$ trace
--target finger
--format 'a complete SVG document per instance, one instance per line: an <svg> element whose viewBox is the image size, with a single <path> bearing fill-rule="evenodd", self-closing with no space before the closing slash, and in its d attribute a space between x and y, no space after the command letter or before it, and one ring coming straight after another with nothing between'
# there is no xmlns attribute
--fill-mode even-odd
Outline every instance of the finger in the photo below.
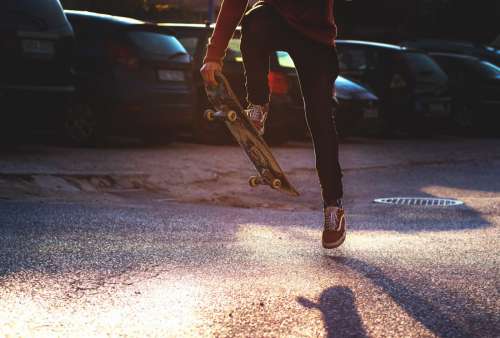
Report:
<svg viewBox="0 0 500 338"><path fill-rule="evenodd" d="M215 78L215 72L214 70L210 70L209 74L208 75L209 81L212 85L216 85L217 83L216 79Z"/></svg>

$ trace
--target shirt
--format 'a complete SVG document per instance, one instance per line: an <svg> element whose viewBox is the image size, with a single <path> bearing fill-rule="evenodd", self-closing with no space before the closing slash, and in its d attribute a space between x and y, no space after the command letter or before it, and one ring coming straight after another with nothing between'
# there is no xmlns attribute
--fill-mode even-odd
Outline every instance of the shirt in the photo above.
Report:
<svg viewBox="0 0 500 338"><path fill-rule="evenodd" d="M265 3L273 6L286 21L301 34L316 41L329 45L334 45L337 31L333 15L333 0L263 0L255 4L256 6L260 4ZM205 61L212 61L221 63L226 51L229 42L236 28L239 23L248 4L248 0L224 0L219 13L214 31L208 45Z"/></svg>

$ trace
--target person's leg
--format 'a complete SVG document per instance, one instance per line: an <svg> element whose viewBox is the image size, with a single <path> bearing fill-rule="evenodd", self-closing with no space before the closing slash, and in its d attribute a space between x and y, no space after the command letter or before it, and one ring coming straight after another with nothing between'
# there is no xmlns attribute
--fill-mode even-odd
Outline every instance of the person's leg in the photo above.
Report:
<svg viewBox="0 0 500 338"><path fill-rule="evenodd" d="M299 36L293 40L288 49L295 63L299 75L305 106L307 121L313 140L316 159L316 166L322 190L323 201L325 206L337 206L343 196L342 175L339 159L338 137L332 111L332 99L334 82L338 74L338 63L336 51L334 47L320 44Z"/></svg>
<svg viewBox="0 0 500 338"><path fill-rule="evenodd" d="M295 63L300 79L302 91L304 98L307 121L313 138L316 157L316 165L322 189L323 198L325 205L336 205L338 200L342 198L343 192L341 179L342 175L338 159L338 138L332 114L332 100L333 84L338 74L338 62L334 47L324 45L304 37L290 27L271 6L264 5L252 9L244 17L242 21L242 37L241 46L247 82L248 102L260 105L269 103L269 89L268 85L269 57L270 53L277 50L284 50L289 52Z"/></svg>
<svg viewBox="0 0 500 338"><path fill-rule="evenodd" d="M324 213L325 219L322 237L322 246L327 249L337 248L345 241L347 228L345 216L341 201L343 195L342 176L339 160L338 138L335 123L332 112L333 104L333 90L334 82L338 74L338 61L335 49L331 46L322 45L303 38L297 38L290 47L290 53L295 63L299 76L305 104L308 125L312 135L316 157L316 165L321 186L324 205Z"/></svg>
<svg viewBox="0 0 500 338"><path fill-rule="evenodd" d="M249 103L257 105L264 105L268 103L270 99L270 95L268 82L269 62L270 53L279 48L279 37L283 28L280 24L281 21L274 9L270 6L265 4L253 8L245 14L241 24L242 28L241 49L245 71L247 94L247 99Z"/></svg>

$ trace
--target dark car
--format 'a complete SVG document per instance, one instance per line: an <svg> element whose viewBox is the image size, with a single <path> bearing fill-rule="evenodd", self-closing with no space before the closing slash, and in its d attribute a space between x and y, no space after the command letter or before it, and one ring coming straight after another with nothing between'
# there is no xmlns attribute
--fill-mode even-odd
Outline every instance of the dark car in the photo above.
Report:
<svg viewBox="0 0 500 338"><path fill-rule="evenodd" d="M270 55L270 69L268 79L271 92L271 113L267 122L265 138L270 142L275 144L284 142L290 138L303 139L307 132L304 114L304 106L298 78L293 62L287 52L279 51ZM197 123L193 131L198 139L203 142L218 143L226 141L229 137L225 129L216 124L204 122L202 113L209 105L207 101L199 71L202 64L208 40L212 33L214 25L168 23L164 25L175 30L178 38L194 58L194 75L198 96ZM370 92L364 88L345 79L337 81L337 93L340 103L336 110L339 129L345 132L354 129L360 119L365 118L369 120L374 119L378 115L377 98ZM227 54L224 60L224 73L228 78L240 101L246 103L245 77L240 48L240 29L238 28L230 42Z"/></svg>
<svg viewBox="0 0 500 338"><path fill-rule="evenodd" d="M69 122L72 136L80 144L93 144L102 135L111 134L141 136L146 141L171 141L177 130L188 127L192 122L193 106L191 77L192 73L191 57L169 29L153 24L133 19L80 11L65 11L75 31L76 43L75 67L77 76L79 104L75 105L73 117Z"/></svg>
<svg viewBox="0 0 500 338"><path fill-rule="evenodd" d="M53 127L53 122L61 119L56 114L62 113L74 90L71 64L73 44L73 31L65 16L58 0L8 0L2 2L0 13L0 101L3 121L0 125L12 129L12 124L6 122L17 122L22 124L23 128L34 127L40 128Z"/></svg>
<svg viewBox="0 0 500 338"><path fill-rule="evenodd" d="M430 133L437 122L444 123L450 116L451 99L448 86L447 76L435 61L423 52L398 46L365 41L343 40L337 40L337 48L339 57L340 74L367 87L377 95L380 101L380 113L385 125L385 131L388 135L401 130L418 135L424 135Z"/></svg>
<svg viewBox="0 0 500 338"><path fill-rule="evenodd" d="M500 35L498 35L491 43L490 45L494 48L497 53L500 54Z"/></svg>
<svg viewBox="0 0 500 338"><path fill-rule="evenodd" d="M498 134L500 130L498 126L500 122L500 68L486 60L476 57L450 53L428 53L442 68L447 73L453 98L453 120L458 128L463 131L494 131Z"/></svg>
<svg viewBox="0 0 500 338"><path fill-rule="evenodd" d="M334 92L332 93L333 111L339 135L345 136L362 131L373 132L377 130L379 114L378 99L371 91L360 85L341 76L338 76L334 84ZM307 127L305 123L302 99L294 64L292 59L287 52L279 51L276 54L276 61L281 70L287 74L289 79L296 85L293 92L291 99L294 104L294 126L300 126L297 131L308 133Z"/></svg>
<svg viewBox="0 0 500 338"><path fill-rule="evenodd" d="M405 41L401 43L402 46L419 49L428 52L454 53L478 57L496 65L500 67L500 50L492 46L475 43L467 41L441 40L439 39L417 39L415 40Z"/></svg>

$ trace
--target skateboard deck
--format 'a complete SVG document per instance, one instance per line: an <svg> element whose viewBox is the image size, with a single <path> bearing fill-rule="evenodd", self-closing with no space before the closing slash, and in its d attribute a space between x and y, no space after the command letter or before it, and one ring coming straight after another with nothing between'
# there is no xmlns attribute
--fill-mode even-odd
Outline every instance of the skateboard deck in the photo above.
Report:
<svg viewBox="0 0 500 338"><path fill-rule="evenodd" d="M205 118L210 121L223 121L256 169L259 175L249 177L249 186L254 187L261 185L267 185L276 190L294 196L299 196L298 192L287 179L267 144L244 112L242 107L238 99L232 90L228 81L222 73L216 73L217 86L205 86L207 96L214 109L205 111Z"/></svg>

